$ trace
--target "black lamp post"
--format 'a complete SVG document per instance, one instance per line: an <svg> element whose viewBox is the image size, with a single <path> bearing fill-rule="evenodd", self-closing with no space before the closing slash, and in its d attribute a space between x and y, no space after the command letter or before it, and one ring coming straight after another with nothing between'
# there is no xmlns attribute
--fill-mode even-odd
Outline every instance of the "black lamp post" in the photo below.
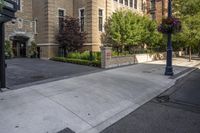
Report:
<svg viewBox="0 0 200 133"><path fill-rule="evenodd" d="M4 24L14 18L15 18L15 13L17 10L17 3L11 0L4 0L3 6L1 10L0 11L0 90L6 88L6 79L5 64L6 66L5 61L4 47L5 37L5 28Z"/></svg>
<svg viewBox="0 0 200 133"><path fill-rule="evenodd" d="M5 73L5 61L4 46L4 23L2 22L0 22L0 81L1 79L0 84L0 90L1 92L1 88L6 88Z"/></svg>
<svg viewBox="0 0 200 133"><path fill-rule="evenodd" d="M173 51L172 47L172 43L171 36L172 38L172 33L168 33L168 37L167 50L167 55L166 66L165 75L171 76L174 75L172 63L172 51ZM172 16L172 0L168 0L168 18L171 18Z"/></svg>

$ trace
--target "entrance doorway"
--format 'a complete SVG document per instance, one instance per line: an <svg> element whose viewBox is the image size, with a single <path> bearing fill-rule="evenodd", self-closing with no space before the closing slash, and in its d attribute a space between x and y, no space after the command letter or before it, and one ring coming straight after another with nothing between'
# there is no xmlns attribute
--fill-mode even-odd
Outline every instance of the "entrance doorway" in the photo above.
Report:
<svg viewBox="0 0 200 133"><path fill-rule="evenodd" d="M12 45L14 57L27 57L27 42L29 38L24 36L14 36L12 39L13 44Z"/></svg>
<svg viewBox="0 0 200 133"><path fill-rule="evenodd" d="M13 41L13 49L14 57L26 57L27 53L26 55L26 43L25 42Z"/></svg>
<svg viewBox="0 0 200 133"><path fill-rule="evenodd" d="M26 57L26 44L24 43L20 43L20 57Z"/></svg>

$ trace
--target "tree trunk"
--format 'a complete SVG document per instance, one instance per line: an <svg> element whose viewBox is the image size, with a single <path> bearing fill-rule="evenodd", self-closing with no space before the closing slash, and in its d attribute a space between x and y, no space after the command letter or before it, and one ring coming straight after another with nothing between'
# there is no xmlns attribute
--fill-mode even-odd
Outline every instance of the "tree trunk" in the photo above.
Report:
<svg viewBox="0 0 200 133"><path fill-rule="evenodd" d="M117 53L119 57L119 46L117 46Z"/></svg>
<svg viewBox="0 0 200 133"><path fill-rule="evenodd" d="M189 62L191 62L192 58L192 49L190 45L189 47Z"/></svg>

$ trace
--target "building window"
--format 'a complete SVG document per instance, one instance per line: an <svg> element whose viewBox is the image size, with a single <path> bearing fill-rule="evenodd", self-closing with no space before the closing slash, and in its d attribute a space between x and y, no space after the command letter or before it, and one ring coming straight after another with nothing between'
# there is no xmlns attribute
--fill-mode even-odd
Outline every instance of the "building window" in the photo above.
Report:
<svg viewBox="0 0 200 133"><path fill-rule="evenodd" d="M155 8L156 8L155 5L155 0L151 0L150 3L150 11L152 19L155 20L156 19Z"/></svg>
<svg viewBox="0 0 200 133"><path fill-rule="evenodd" d="M119 0L119 3L123 4L123 0Z"/></svg>
<svg viewBox="0 0 200 133"><path fill-rule="evenodd" d="M116 2L118 2L118 0L113 0Z"/></svg>
<svg viewBox="0 0 200 133"><path fill-rule="evenodd" d="M38 34L37 31L37 19L36 19L31 23L33 24L34 34Z"/></svg>
<svg viewBox="0 0 200 133"><path fill-rule="evenodd" d="M125 5L128 6L128 0L125 0Z"/></svg>
<svg viewBox="0 0 200 133"><path fill-rule="evenodd" d="M151 0L150 3L150 10L155 10L155 0Z"/></svg>
<svg viewBox="0 0 200 133"><path fill-rule="evenodd" d="M143 0L141 2L141 9L143 12L144 8L144 4Z"/></svg>
<svg viewBox="0 0 200 133"><path fill-rule="evenodd" d="M59 23L59 32L61 32L63 30L64 26L63 21L64 23L64 15L65 17L64 10L63 9L59 9L58 11Z"/></svg>
<svg viewBox="0 0 200 133"><path fill-rule="evenodd" d="M142 1L141 8L144 13L146 9L146 3L145 5L144 1Z"/></svg>
<svg viewBox="0 0 200 133"><path fill-rule="evenodd" d="M137 9L137 5L138 3L137 2L139 1L135 0L134 1L134 8Z"/></svg>
<svg viewBox="0 0 200 133"><path fill-rule="evenodd" d="M85 10L84 9L80 9L79 12L80 25L80 29L82 33L84 30L85 16Z"/></svg>
<svg viewBox="0 0 200 133"><path fill-rule="evenodd" d="M133 7L133 0L130 0L130 7Z"/></svg>
<svg viewBox="0 0 200 133"><path fill-rule="evenodd" d="M99 31L103 31L103 10L101 9L99 9Z"/></svg>

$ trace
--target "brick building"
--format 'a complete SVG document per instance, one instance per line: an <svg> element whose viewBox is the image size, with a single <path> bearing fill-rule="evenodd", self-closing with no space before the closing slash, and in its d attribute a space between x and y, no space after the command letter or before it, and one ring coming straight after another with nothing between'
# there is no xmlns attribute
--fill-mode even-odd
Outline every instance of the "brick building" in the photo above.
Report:
<svg viewBox="0 0 200 133"><path fill-rule="evenodd" d="M147 14L149 14L151 18L157 20L159 22L161 22L162 18L167 16L167 10L168 4L168 0L146 0Z"/></svg>

